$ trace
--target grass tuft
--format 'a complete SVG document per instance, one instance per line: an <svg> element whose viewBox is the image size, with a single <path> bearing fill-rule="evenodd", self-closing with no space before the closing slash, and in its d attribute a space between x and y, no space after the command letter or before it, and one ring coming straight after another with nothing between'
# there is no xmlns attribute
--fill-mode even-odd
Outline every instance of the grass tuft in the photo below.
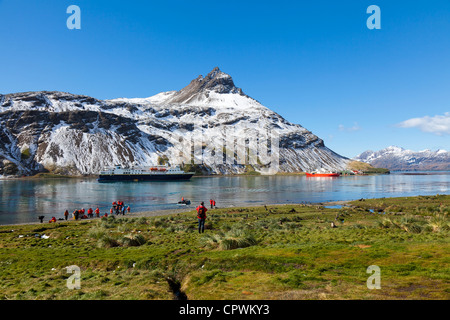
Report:
<svg viewBox="0 0 450 320"><path fill-rule="evenodd" d="M257 241L254 236L247 231L240 229L234 229L224 233L218 233L204 236L201 240L203 244L204 243L208 244L210 247L217 248L220 250L231 250L240 248L244 248L256 245Z"/></svg>

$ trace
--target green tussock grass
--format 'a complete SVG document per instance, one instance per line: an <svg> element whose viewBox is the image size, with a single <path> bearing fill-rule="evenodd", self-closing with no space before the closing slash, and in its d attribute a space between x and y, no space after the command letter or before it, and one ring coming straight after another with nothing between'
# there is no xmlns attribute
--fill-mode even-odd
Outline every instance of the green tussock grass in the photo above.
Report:
<svg viewBox="0 0 450 320"><path fill-rule="evenodd" d="M198 234L196 216L194 212L155 217L135 217L96 219L84 221L0 227L0 299L67 299L86 300L145 299L173 299L173 287L178 287L190 299L445 299L449 299L449 229L448 208L450 196L438 195L427 197L376 199L352 202L351 206L340 209L329 209L315 205L287 205L209 210L204 234ZM381 290L369 290L365 284L369 275L365 272L371 264L381 268ZM81 270L81 290L69 290L65 284L69 276L66 267L77 264ZM333 221L337 227L330 228Z"/></svg>

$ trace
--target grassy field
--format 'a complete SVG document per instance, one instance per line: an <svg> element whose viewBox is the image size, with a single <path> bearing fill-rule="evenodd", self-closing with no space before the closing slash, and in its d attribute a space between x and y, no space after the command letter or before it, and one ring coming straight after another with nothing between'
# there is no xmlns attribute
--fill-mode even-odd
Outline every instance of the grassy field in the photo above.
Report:
<svg viewBox="0 0 450 320"><path fill-rule="evenodd" d="M198 234L195 214L191 212L158 217L135 217L98 219L29 225L0 226L0 299L172 299L176 296L192 299L450 299L449 228L450 196L439 195L430 197L400 198L356 201L341 209L329 209L316 205L288 205L209 210L205 233ZM372 265L380 266L381 273L381 289L368 290L367 281L370 274L365 271ZM76 265L81 269L81 289L70 290L66 284L70 275L65 267Z"/></svg>

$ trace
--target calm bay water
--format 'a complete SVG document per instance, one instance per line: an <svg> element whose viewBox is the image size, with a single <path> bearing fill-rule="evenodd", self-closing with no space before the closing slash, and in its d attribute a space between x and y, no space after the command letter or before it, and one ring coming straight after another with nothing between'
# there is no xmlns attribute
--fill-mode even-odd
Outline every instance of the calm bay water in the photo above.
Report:
<svg viewBox="0 0 450 320"><path fill-rule="evenodd" d="M450 172L442 172L430 174L407 174L394 172L389 175L359 176L348 176L336 178L308 178L304 176L265 176L243 177L195 177L186 182L145 182L135 183L131 182L99 183L94 179L7 180L0 180L0 224L9 224L37 222L37 215L45 215L45 221L54 216L61 219L66 208L71 214L75 209L92 207L94 210L98 205L102 214L109 211L113 201L121 200L131 207L132 212L181 208L176 204L183 197L192 201L191 207L195 208L201 200L208 204L210 198L215 198L217 207L285 203L320 202L369 198L423 195L449 194Z"/></svg>

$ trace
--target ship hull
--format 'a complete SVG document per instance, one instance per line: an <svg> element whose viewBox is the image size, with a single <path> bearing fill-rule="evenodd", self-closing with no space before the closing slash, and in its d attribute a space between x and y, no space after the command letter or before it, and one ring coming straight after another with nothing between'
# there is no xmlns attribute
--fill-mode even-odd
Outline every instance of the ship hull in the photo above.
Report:
<svg viewBox="0 0 450 320"><path fill-rule="evenodd" d="M154 174L142 175L124 174L104 175L99 175L98 181L101 182L129 181L136 181L134 182L143 181L186 181L190 179L194 174Z"/></svg>
<svg viewBox="0 0 450 320"><path fill-rule="evenodd" d="M306 173L306 176L309 177L338 177L341 175L338 173Z"/></svg>

